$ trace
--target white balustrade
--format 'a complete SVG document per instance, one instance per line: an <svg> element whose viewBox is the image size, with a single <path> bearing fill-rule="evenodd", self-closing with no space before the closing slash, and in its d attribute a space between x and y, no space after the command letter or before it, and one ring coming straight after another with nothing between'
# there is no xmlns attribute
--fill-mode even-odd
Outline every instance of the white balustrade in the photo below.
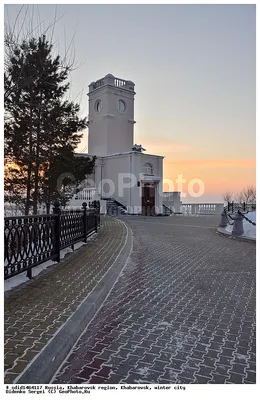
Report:
<svg viewBox="0 0 260 400"><path fill-rule="evenodd" d="M220 214L223 210L224 204L220 203L195 203L193 204L182 204L181 209L182 207L182 213L188 215L216 215Z"/></svg>
<svg viewBox="0 0 260 400"><path fill-rule="evenodd" d="M91 201L96 200L96 189L92 188L85 188L76 194L74 198L77 200L84 200Z"/></svg>
<svg viewBox="0 0 260 400"><path fill-rule="evenodd" d="M127 81L116 78L114 80L114 85L119 87L124 86L125 86Z"/></svg>
<svg viewBox="0 0 260 400"><path fill-rule="evenodd" d="M92 83L92 89L96 89L105 85L105 84L109 84L119 87L127 86L128 81L114 77L110 75L107 76Z"/></svg>

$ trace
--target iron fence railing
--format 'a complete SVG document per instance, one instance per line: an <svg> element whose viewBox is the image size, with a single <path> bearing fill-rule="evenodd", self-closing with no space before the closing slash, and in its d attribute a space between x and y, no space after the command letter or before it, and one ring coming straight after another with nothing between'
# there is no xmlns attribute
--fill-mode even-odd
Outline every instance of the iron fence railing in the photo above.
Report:
<svg viewBox="0 0 260 400"><path fill-rule="evenodd" d="M256 211L256 203L248 203L244 202L242 203L228 202L227 206L225 208L227 211L233 213L238 211L238 210L246 212L252 211Z"/></svg>
<svg viewBox="0 0 260 400"><path fill-rule="evenodd" d="M91 208L87 209L87 203L82 203L82 209L77 210L61 211L60 204L56 202L53 209L53 214L12 217L5 217L4 234L4 280L26 271L29 278L32 278L32 268L49 260L60 261L60 250L66 247L71 246L80 241L87 242L87 237L94 232L97 232L100 222L100 203L95 201L91 204Z"/></svg>

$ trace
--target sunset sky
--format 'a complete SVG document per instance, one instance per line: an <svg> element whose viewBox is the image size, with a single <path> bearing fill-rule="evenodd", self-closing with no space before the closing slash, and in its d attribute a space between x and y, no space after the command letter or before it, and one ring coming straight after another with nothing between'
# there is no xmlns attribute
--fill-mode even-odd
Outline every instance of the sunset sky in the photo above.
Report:
<svg viewBox="0 0 260 400"><path fill-rule="evenodd" d="M72 39L76 57L80 67L73 72L71 78L71 99L80 102L82 116L88 116L88 84L110 73L122 79L132 80L135 84L136 95L135 108L135 142L146 148L147 152L165 156L164 165L164 178L175 182L179 174L188 182L192 179L201 179L205 186L205 194L199 201L220 201L222 193L227 190L238 192L246 186L255 183L255 44L255 5L77 5L57 5L57 17L63 16L56 24L53 36L57 51L64 54L64 49ZM27 20L35 26L40 19L46 28L53 20L55 15L55 5L37 5L28 7ZM7 5L5 9L5 22L12 24L21 5ZM79 148L79 151L87 148L87 130ZM19 29L25 9L21 13L17 23ZM27 22L22 29L29 29Z"/></svg>

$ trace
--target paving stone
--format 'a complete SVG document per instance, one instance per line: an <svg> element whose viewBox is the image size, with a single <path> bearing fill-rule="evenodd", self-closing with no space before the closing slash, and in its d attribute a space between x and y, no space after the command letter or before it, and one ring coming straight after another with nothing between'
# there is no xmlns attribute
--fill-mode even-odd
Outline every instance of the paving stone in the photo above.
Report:
<svg viewBox="0 0 260 400"><path fill-rule="evenodd" d="M201 364L203 364L203 361L196 359L194 359L190 357L188 357L188 359L184 365L188 365L187 366L196 370L198 370Z"/></svg>
<svg viewBox="0 0 260 400"><path fill-rule="evenodd" d="M154 362L161 361L166 361L162 358L164 357L158 358L156 358L156 355L150 353L146 353L142 359L140 360L143 362L150 363L148 364L153 364ZM167 362L169 361L167 360L166 360Z"/></svg>
<svg viewBox="0 0 260 400"><path fill-rule="evenodd" d="M178 380L177 383L180 384L185 384L185 385L194 383L195 378L190 379L184 376L178 376Z"/></svg>
<svg viewBox="0 0 260 400"><path fill-rule="evenodd" d="M7 384L12 384L17 377L18 375L18 373L14 374L16 373L6 373L4 377L4 383Z"/></svg>
<svg viewBox="0 0 260 400"><path fill-rule="evenodd" d="M181 360L173 358L169 364L168 363L168 367L172 369L181 370L184 364L185 363Z"/></svg>
<svg viewBox="0 0 260 400"><path fill-rule="evenodd" d="M207 353L197 350L192 350L191 355L192 358L197 359L202 361L204 356Z"/></svg>
<svg viewBox="0 0 260 400"><path fill-rule="evenodd" d="M118 374L114 373L113 373L111 374L110 374L108 379L106 380L106 384L119 384L121 382L122 378L122 376Z"/></svg>
<svg viewBox="0 0 260 400"><path fill-rule="evenodd" d="M201 375L199 376L209 377L211 380L212 376L212 372L215 371L215 368L207 366L202 365L201 364L198 372L195 372L195 375Z"/></svg>
<svg viewBox="0 0 260 400"><path fill-rule="evenodd" d="M102 384L107 383L107 379L103 378L105 377L96 376L95 374L93 375L92 376L89 381L90 384Z"/></svg>
<svg viewBox="0 0 260 400"><path fill-rule="evenodd" d="M255 384L256 380L256 372L254 371L249 371L251 372L248 371L246 375L246 380L251 381L249 382L254 382Z"/></svg>
<svg viewBox="0 0 260 400"><path fill-rule="evenodd" d="M162 351L165 348L160 347L156 345L152 345L150 348L149 352L152 354L154 354L158 356L158 357L160 356Z"/></svg>
<svg viewBox="0 0 260 400"><path fill-rule="evenodd" d="M192 380L195 378L195 372L197 371L192 368L183 366L183 368L181 372L181 373L178 374L178 381L180 377L182 377Z"/></svg>
<svg viewBox="0 0 260 400"><path fill-rule="evenodd" d="M218 374L215 374L213 371L212 376L213 376L212 380L209 381L209 383L218 384L225 384L226 382L226 377Z"/></svg>
<svg viewBox="0 0 260 400"><path fill-rule="evenodd" d="M200 365L204 366L213 367L213 369L216 365L216 359L207 357L204 357L202 363Z"/></svg>
<svg viewBox="0 0 260 400"><path fill-rule="evenodd" d="M156 361L160 361L169 363L171 360L173 356L172 354L167 352L161 351L160 355L158 356L153 354L154 357L157 357L153 360L156 362Z"/></svg>
<svg viewBox="0 0 260 400"><path fill-rule="evenodd" d="M146 354L147 350L147 349L137 346L134 351L129 352L130 355L134 355L139 357L141 358Z"/></svg>
<svg viewBox="0 0 260 400"><path fill-rule="evenodd" d="M229 366L222 365L216 364L216 368L214 370L214 374L223 375L221 376L226 376L228 377L229 375L230 370L232 372Z"/></svg>
<svg viewBox="0 0 260 400"><path fill-rule="evenodd" d="M169 366L167 362L166 362L155 360L155 361L151 366L151 368L152 370L164 372L166 367Z"/></svg>
<svg viewBox="0 0 260 400"><path fill-rule="evenodd" d="M195 378L194 383L197 384L206 384L210 383L211 379L208 377L203 376L199 375L196 375Z"/></svg>
<svg viewBox="0 0 260 400"><path fill-rule="evenodd" d="M160 378L166 380L167 380L168 383L176 383L178 380L178 375L180 372L181 371L169 368L165 368L164 373L162 374Z"/></svg>
<svg viewBox="0 0 260 400"><path fill-rule="evenodd" d="M234 358L229 357L225 357L221 355L220 354L217 360L217 363L220 365L224 365L230 367L232 366L232 361L233 363Z"/></svg>
<svg viewBox="0 0 260 400"><path fill-rule="evenodd" d="M85 382L104 383L115 381L130 383L158 382L163 383L231 383L250 382L254 379L255 357L255 326L251 324L255 316L255 244L232 240L217 234L215 228L219 222L219 218L208 216L198 218L174 216L170 218L124 217L124 221L132 228L134 235L133 252L127 264L102 307L88 326L75 350L81 360L90 349L100 360L104 354L104 362L98 370L94 369L85 370L85 377L81 376L82 371L68 368L54 378L56 383L78 379ZM241 366L245 365L246 369L244 374L228 372L234 363L238 365L237 371L242 371ZM74 277L82 295L85 289L78 278ZM67 308L73 298L68 296ZM96 375L104 368L103 376ZM174 359L176 368L171 368ZM98 339L91 342L89 338Z"/></svg>
<svg viewBox="0 0 260 400"><path fill-rule="evenodd" d="M94 369L99 370L102 364L103 364L107 361L104 359L99 358L97 357L93 357L95 358L91 361L93 362L88 363L87 366Z"/></svg>
<svg viewBox="0 0 260 400"><path fill-rule="evenodd" d="M93 368L86 366L79 371L78 375L74 375L80 378L85 380L89 380L92 375L98 370ZM62 375L58 377L58 380L62 379L63 373Z"/></svg>
<svg viewBox="0 0 260 400"><path fill-rule="evenodd" d="M112 373L111 367L107 366L108 365L103 365L101 369L97 372L96 371L95 376L99 376L101 377L108 378L110 373L111 371Z"/></svg>
<svg viewBox="0 0 260 400"><path fill-rule="evenodd" d="M137 361L141 360L143 358L133 355L129 354L129 355L124 362L126 362L131 366L132 366L136 365Z"/></svg>
<svg viewBox="0 0 260 400"><path fill-rule="evenodd" d="M63 324L92 289L95 284L99 281L112 264L114 258L120 251L124 243L126 235L126 229L120 221L107 217L103 219L103 227L92 241L78 250L73 256L52 267L35 277L32 281L10 291L5 294L5 330L10 342L5 344L5 353L17 354L17 358L8 361L8 372L15 366L15 370L22 372L26 365L25 361L30 362L33 358L53 336L59 327ZM21 355L30 348L31 352L21 359ZM8 384L11 378L16 376L9 373L8 378ZM105 345L110 340L106 336ZM100 351L100 347L95 349Z"/></svg>
<svg viewBox="0 0 260 400"><path fill-rule="evenodd" d="M238 374L245 375L245 372L246 366L241 364L236 363L232 363L231 365L230 372L232 372L233 374L233 372Z"/></svg>
<svg viewBox="0 0 260 400"><path fill-rule="evenodd" d="M224 357L228 357L229 358L234 356L234 350L225 348L221 348L219 355Z"/></svg>
<svg viewBox="0 0 260 400"><path fill-rule="evenodd" d="M226 381L226 383L233 383L240 384L244 383L245 376L243 375L230 372L229 374L229 378Z"/></svg>

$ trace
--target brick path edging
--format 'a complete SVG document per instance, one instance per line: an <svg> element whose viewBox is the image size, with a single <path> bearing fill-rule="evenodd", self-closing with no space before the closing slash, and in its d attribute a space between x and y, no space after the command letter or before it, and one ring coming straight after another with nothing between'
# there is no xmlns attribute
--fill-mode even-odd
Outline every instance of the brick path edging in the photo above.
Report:
<svg viewBox="0 0 260 400"><path fill-rule="evenodd" d="M55 335L25 369L15 380L14 383L19 384L45 384L49 383L54 374L68 354L73 346L97 312L112 289L125 265L132 250L133 242L132 229L122 221L127 230L127 234L125 243L116 259L110 268L94 288L83 301L76 311L71 316L60 328Z"/></svg>

